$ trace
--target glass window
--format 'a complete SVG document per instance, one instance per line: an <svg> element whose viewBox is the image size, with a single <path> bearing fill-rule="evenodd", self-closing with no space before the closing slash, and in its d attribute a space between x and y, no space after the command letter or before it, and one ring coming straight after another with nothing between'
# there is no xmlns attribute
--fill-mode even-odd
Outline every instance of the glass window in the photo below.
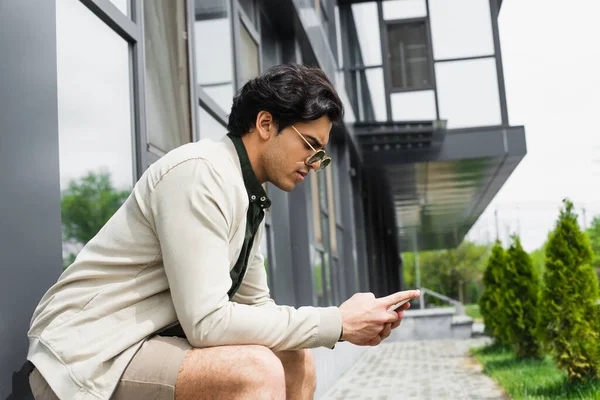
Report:
<svg viewBox="0 0 600 400"><path fill-rule="evenodd" d="M239 0L239 3L241 7L244 12L248 17L252 23L256 26L256 7L255 0Z"/></svg>
<svg viewBox="0 0 600 400"><path fill-rule="evenodd" d="M343 169L337 167L342 165L342 157L343 147L339 147L334 153L333 151L332 157L335 156L335 158L332 162L328 168L332 168L333 184L335 211L335 216L338 223L342 222L341 202L341 198L344 194L340 185L340 171L343 171Z"/></svg>
<svg viewBox="0 0 600 400"><path fill-rule="evenodd" d="M501 113L496 66L496 61L494 57L480 59L436 63L437 90L438 96L440 119L447 119L447 128L454 128L501 125Z"/></svg>
<svg viewBox="0 0 600 400"><path fill-rule="evenodd" d="M133 147L129 45L78 0L62 0L56 3L57 69L60 179L63 232L63 262L65 267L69 265L85 243L91 239L114 213L129 194L135 181Z"/></svg>
<svg viewBox="0 0 600 400"><path fill-rule="evenodd" d="M186 0L177 0L169 2L144 2L144 30L146 69L146 95L148 143L161 152L167 152L183 144L190 142L192 138L191 125L191 104L188 74L189 67L186 35Z"/></svg>
<svg viewBox="0 0 600 400"><path fill-rule="evenodd" d="M385 97L385 91L383 67L371 67L371 68L356 70L351 72L352 79L351 84L351 93L355 101L355 105L358 112L358 117L360 121L387 121L387 111Z"/></svg>
<svg viewBox="0 0 600 400"><path fill-rule="evenodd" d="M428 90L426 91L414 91L398 93L394 93L390 94L391 102L392 119L395 121L408 121L431 120L437 119L437 116L435 100L435 94L433 90Z"/></svg>
<svg viewBox="0 0 600 400"><path fill-rule="evenodd" d="M418 89L432 86L432 81L430 64L429 49L426 32L426 25L424 21L410 23L394 24L388 25L388 45L391 80L391 85L393 89Z"/></svg>
<svg viewBox="0 0 600 400"><path fill-rule="evenodd" d="M316 244L323 245L323 240L321 227L320 212L321 208L319 202L319 189L318 178L315 174L311 174L309 179L310 179L311 196L312 204L313 228L314 235Z"/></svg>
<svg viewBox="0 0 600 400"><path fill-rule="evenodd" d="M242 86L251 79L256 77L260 74L259 53L259 49L258 45L249 32L243 23L240 23L240 78L241 79L240 86Z"/></svg>
<svg viewBox="0 0 600 400"><path fill-rule="evenodd" d="M201 139L209 138L215 141L220 140L223 136L227 134L227 128L224 126L217 120L208 113L201 105L198 109L199 111L199 130Z"/></svg>
<svg viewBox="0 0 600 400"><path fill-rule="evenodd" d="M337 243L337 239L336 218L334 198L335 196L333 185L333 176L332 178L333 171L331 167L325 169L326 181L326 186L328 202L329 231L330 233L330 250L333 255L338 255Z"/></svg>
<svg viewBox="0 0 600 400"><path fill-rule="evenodd" d="M386 20L405 19L423 17L427 16L426 0L389 0L382 3L383 18Z"/></svg>
<svg viewBox="0 0 600 400"><path fill-rule="evenodd" d="M387 120L387 112L385 100L385 89L383 71L382 66L377 68L372 68L365 70L366 79L368 86L368 98L370 98L374 115L374 119L377 121L383 121Z"/></svg>
<svg viewBox="0 0 600 400"><path fill-rule="evenodd" d="M265 226L265 230L263 235L261 239L260 248L261 253L264 258L264 265L267 276L268 285L272 293L274 290L274 279L273 281L274 275L275 266L274 260L272 256L272 230L271 225L267 223Z"/></svg>
<svg viewBox="0 0 600 400"><path fill-rule="evenodd" d="M356 33L358 37L359 47L362 57L362 64L357 58L353 63L367 66L382 65L382 56L380 42L380 37L379 20L377 6L376 2L368 2L364 3L352 4L352 14L356 28Z"/></svg>
<svg viewBox="0 0 600 400"><path fill-rule="evenodd" d="M124 14L127 15L129 15L129 0L108 0L112 3Z"/></svg>
<svg viewBox="0 0 600 400"><path fill-rule="evenodd" d="M478 56L494 54L493 34L489 1L475 0L429 0L431 31L434 56L435 60Z"/></svg>
<svg viewBox="0 0 600 400"><path fill-rule="evenodd" d="M228 4L229 0L195 0L194 48L196 65L196 81L203 89L222 109L225 113L229 113L234 95L234 75L232 51L231 21Z"/></svg>

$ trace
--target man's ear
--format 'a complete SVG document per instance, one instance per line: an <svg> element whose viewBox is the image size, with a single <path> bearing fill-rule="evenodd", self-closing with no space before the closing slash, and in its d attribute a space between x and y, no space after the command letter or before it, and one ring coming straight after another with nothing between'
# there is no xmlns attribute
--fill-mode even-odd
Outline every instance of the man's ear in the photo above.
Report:
<svg viewBox="0 0 600 400"><path fill-rule="evenodd" d="M271 113L267 111L260 111L257 115L257 119L256 123L260 137L264 140L269 140L271 136L275 134L275 129L276 129L274 121Z"/></svg>

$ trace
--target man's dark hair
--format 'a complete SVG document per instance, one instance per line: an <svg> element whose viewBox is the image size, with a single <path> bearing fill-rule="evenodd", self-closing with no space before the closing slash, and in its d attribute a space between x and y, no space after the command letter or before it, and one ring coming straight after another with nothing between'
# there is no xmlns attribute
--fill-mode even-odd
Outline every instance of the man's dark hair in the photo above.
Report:
<svg viewBox="0 0 600 400"><path fill-rule="evenodd" d="M278 125L278 132L295 123L311 121L326 115L334 123L341 122L344 113L343 105L336 91L324 72L320 69L294 64L285 64L272 67L266 71L260 76L247 82L235 96L228 122L228 130L237 137L246 133L255 126L257 114L261 111L269 111Z"/></svg>

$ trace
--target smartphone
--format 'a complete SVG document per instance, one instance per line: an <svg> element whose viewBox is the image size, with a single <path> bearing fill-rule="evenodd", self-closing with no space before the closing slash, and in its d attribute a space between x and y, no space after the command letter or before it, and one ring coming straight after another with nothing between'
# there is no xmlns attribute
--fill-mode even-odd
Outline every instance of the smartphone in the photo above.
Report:
<svg viewBox="0 0 600 400"><path fill-rule="evenodd" d="M408 302L411 299L406 299L389 307L387 311L394 311L404 304Z"/></svg>

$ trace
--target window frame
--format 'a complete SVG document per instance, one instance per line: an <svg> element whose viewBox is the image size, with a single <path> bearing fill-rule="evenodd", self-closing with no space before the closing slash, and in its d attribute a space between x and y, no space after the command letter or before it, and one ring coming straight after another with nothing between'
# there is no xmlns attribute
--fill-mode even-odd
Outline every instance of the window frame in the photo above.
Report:
<svg viewBox="0 0 600 400"><path fill-rule="evenodd" d="M398 93L418 91L429 90L436 90L435 79L434 61L429 20L428 16L426 17L421 17L404 19L382 20L383 25L382 30L382 49L384 56L384 74L386 75L388 91L387 97L394 93ZM405 25L415 25L422 24L425 34L425 39L426 51L428 62L428 72L429 84L408 88L394 87L392 81L392 73L391 56L389 34L391 27Z"/></svg>

